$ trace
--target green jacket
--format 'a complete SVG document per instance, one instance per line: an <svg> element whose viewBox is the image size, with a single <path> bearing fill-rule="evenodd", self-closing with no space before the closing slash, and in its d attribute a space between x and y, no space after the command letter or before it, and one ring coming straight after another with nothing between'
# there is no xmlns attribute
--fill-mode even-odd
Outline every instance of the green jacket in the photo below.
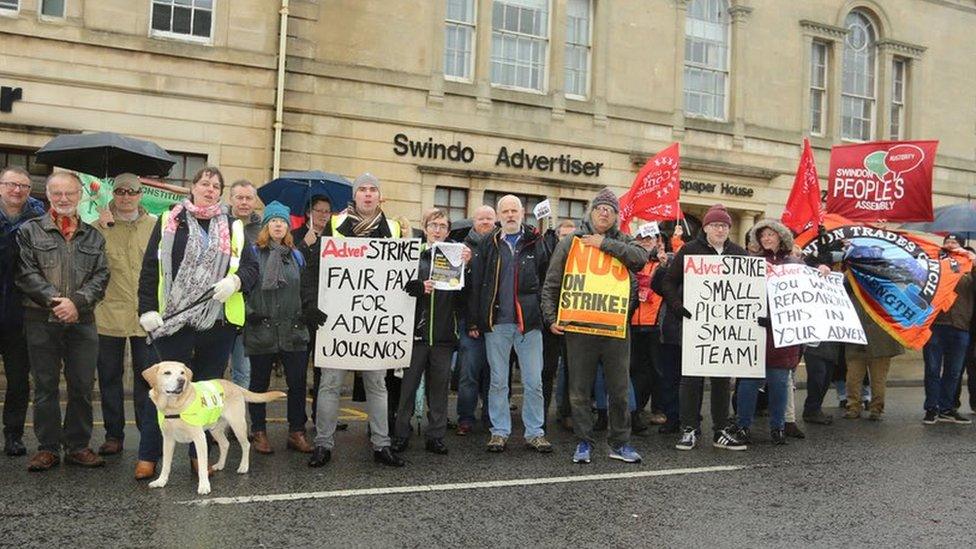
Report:
<svg viewBox="0 0 976 549"><path fill-rule="evenodd" d="M104 299L96 306L95 313L98 334L113 337L147 336L138 321L138 288L143 256L156 222L156 216L149 214L140 206L139 217L131 222L117 219L112 227L102 228L97 222L93 225L105 239L105 251L111 275L106 290Z"/></svg>
<svg viewBox="0 0 976 549"><path fill-rule="evenodd" d="M282 271L286 284L279 288L268 290L261 289L261 281L271 254L268 249L254 247L255 255L259 268L258 281L245 302L247 315L243 333L246 355L274 354L280 351L289 352L306 350L309 340L309 333L302 312L304 310L301 298L301 280L305 271L304 256L296 250L284 258Z"/></svg>

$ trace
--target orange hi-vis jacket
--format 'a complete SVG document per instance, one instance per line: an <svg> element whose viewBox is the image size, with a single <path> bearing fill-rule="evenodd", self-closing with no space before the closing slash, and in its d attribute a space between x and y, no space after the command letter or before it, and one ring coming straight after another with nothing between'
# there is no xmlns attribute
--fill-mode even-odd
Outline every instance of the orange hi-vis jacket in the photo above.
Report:
<svg viewBox="0 0 976 549"><path fill-rule="evenodd" d="M650 282L654 272L660 265L658 261L649 261L641 271L636 275L638 287L638 306L633 314L630 322L632 326L657 326L658 315L663 298L651 290L650 286Z"/></svg>

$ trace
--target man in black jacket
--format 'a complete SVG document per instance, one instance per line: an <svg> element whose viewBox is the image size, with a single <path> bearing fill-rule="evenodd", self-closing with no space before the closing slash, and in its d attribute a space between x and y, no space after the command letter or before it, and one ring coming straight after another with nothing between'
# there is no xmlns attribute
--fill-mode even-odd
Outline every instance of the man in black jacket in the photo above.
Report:
<svg viewBox="0 0 976 549"><path fill-rule="evenodd" d="M19 230L17 240L21 252L16 284L24 296L24 331L27 341L34 385L34 426L40 449L28 462L28 471L45 471L60 463L61 445L65 446L67 463L88 467L104 466L104 461L89 448L93 423L92 406L92 391L98 351L98 339L94 316L94 305L103 298L109 277L104 238L99 232L81 220L77 212L82 192L82 183L75 174L59 171L48 178L45 192L51 203L51 212L26 222ZM59 399L59 384L62 361L68 396L63 428Z"/></svg>
<svg viewBox="0 0 976 549"><path fill-rule="evenodd" d="M501 226L481 242L471 269L471 289L467 319L470 338L477 338L484 334L491 375L489 394L489 414L492 425L487 450L491 452L504 452L511 432L511 414L509 406L509 359L513 348L518 356L524 393L522 412L526 442L530 448L543 453L552 452L552 446L544 437L542 375L543 360L542 321L540 293L547 266L547 256L542 239L537 230L523 225L524 209L519 198L507 194L498 201L497 210Z"/></svg>
<svg viewBox="0 0 976 549"><path fill-rule="evenodd" d="M733 221L723 205L718 204L709 209L702 221L702 230L697 238L682 247L670 265L662 283L664 292L663 296L667 304L669 313L665 321L671 324L683 322L683 318L691 318L691 313L683 306L683 277L685 256L696 255L747 255L747 250L727 239ZM679 390L680 421L683 428L682 438L675 447L680 450L691 450L697 445L701 424L700 410L703 391L704 377L682 376ZM710 377L712 426L714 431L713 445L718 448L733 450L743 450L747 447L736 437L735 425L727 425L729 417L729 378Z"/></svg>

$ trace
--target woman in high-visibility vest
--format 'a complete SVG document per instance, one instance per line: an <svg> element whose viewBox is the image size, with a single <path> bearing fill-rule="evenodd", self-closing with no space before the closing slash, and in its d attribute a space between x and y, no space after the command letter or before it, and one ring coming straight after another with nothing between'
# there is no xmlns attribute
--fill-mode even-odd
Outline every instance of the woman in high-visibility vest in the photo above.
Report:
<svg viewBox="0 0 976 549"><path fill-rule="evenodd" d="M195 381L222 378L236 336L244 323L245 313L243 293L249 291L257 279L258 269L252 249L246 244L242 222L233 218L220 201L225 179L216 167L208 167L199 171L192 181L190 197L160 216L146 249L139 280L139 322L149 335L160 360L173 360L183 363L193 371ZM158 429L151 428L142 432L136 479L152 478L155 464L161 455L161 436Z"/></svg>

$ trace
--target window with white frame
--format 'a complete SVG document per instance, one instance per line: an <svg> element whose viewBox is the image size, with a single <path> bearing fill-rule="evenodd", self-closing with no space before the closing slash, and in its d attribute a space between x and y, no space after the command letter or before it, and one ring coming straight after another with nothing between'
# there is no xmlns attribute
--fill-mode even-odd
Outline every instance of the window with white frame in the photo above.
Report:
<svg viewBox="0 0 976 549"><path fill-rule="evenodd" d="M577 222L584 218L588 204L587 201L570 199L560 199L558 203L558 211L560 221L567 220L575 221Z"/></svg>
<svg viewBox="0 0 976 549"><path fill-rule="evenodd" d="M492 16L491 71L490 77L492 84L515 88L543 92L545 87L546 65L549 29L548 20L548 0L493 0Z"/></svg>
<svg viewBox="0 0 976 549"><path fill-rule="evenodd" d="M823 135L825 130L825 123L827 104L828 46L825 42L813 41L811 51L810 80L810 133L816 135Z"/></svg>
<svg viewBox="0 0 976 549"><path fill-rule="evenodd" d="M0 0L0 11L19 11L19 0Z"/></svg>
<svg viewBox="0 0 976 549"><path fill-rule="evenodd" d="M475 0L447 0L447 11L445 23L444 75L448 78L471 81L473 74L473 61L476 25Z"/></svg>
<svg viewBox="0 0 976 549"><path fill-rule="evenodd" d="M451 222L461 220L467 218L467 209L468 191L464 189L439 186L435 188L434 207L438 208L445 212Z"/></svg>
<svg viewBox="0 0 976 549"><path fill-rule="evenodd" d="M876 94L876 48L877 36L874 24L866 15L858 11L851 11L845 19L845 26L848 30L844 45L842 72L842 138L857 141L870 141L873 137Z"/></svg>
<svg viewBox="0 0 976 549"><path fill-rule="evenodd" d="M41 0L40 15L53 18L65 18L65 0Z"/></svg>
<svg viewBox="0 0 976 549"><path fill-rule="evenodd" d="M214 6L214 0L152 0L151 32L158 36L174 36L198 41L209 42L212 37L212 26Z"/></svg>
<svg viewBox="0 0 976 549"><path fill-rule="evenodd" d="M727 1L723 0L692 0L688 5L685 30L684 98L685 112L690 116L721 120L726 120L726 102L729 74L729 58L730 20Z"/></svg>
<svg viewBox="0 0 976 549"><path fill-rule="evenodd" d="M901 140L904 136L905 94L907 71L907 59L895 57L893 61L892 70L892 91L890 113L890 123L889 140Z"/></svg>
<svg viewBox="0 0 976 549"><path fill-rule="evenodd" d="M591 52L591 0L568 0L567 7L567 24L565 62L565 92L568 97L585 98L588 94L588 87Z"/></svg>

